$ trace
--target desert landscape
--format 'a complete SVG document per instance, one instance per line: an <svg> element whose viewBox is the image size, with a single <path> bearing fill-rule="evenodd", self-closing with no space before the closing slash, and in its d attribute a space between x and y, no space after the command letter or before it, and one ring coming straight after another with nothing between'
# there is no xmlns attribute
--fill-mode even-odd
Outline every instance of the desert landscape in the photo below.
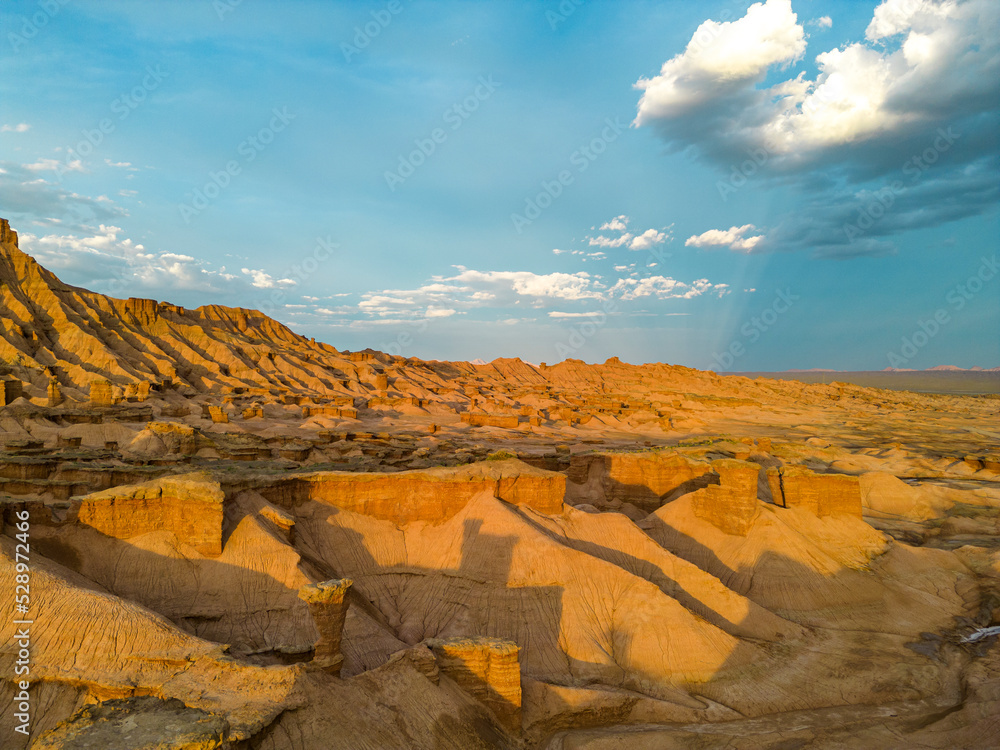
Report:
<svg viewBox="0 0 1000 750"><path fill-rule="evenodd" d="M930 394L738 377L661 364L561 362L537 367L513 358L479 365L345 351L305 338L255 311L214 306L189 309L149 299L116 299L67 285L18 248L18 233L0 221L3 405L0 409L3 591L13 591L30 557L30 647L30 735L17 734L17 624L4 619L0 704L5 748L392 748L987 747L1000 742L1000 465L997 397Z"/></svg>
<svg viewBox="0 0 1000 750"><path fill-rule="evenodd" d="M998 0L502 0L171 0L5 0L0 5L0 564L0 750L993 750L1000 747L1000 7Z"/></svg>

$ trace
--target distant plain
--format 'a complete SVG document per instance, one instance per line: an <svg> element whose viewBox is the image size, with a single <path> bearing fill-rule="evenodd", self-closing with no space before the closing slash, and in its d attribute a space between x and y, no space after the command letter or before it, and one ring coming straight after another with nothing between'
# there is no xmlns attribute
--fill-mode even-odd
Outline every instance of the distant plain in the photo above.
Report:
<svg viewBox="0 0 1000 750"><path fill-rule="evenodd" d="M960 395L975 395L1000 394L1000 372L992 371L925 371L903 372L869 371L811 371L807 372L746 372L718 373L722 375L735 375L753 378L767 378L800 382L808 384L843 382L865 387L880 388L891 390Z"/></svg>

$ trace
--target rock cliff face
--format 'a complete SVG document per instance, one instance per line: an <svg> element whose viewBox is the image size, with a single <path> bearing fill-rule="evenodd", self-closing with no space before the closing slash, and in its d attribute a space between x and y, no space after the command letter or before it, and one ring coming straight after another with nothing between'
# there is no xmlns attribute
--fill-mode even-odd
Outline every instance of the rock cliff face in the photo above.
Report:
<svg viewBox="0 0 1000 750"><path fill-rule="evenodd" d="M0 400L4 405L8 405L23 395L23 383L19 380L0 380Z"/></svg>
<svg viewBox="0 0 1000 750"><path fill-rule="evenodd" d="M427 644L434 652L441 673L452 679L465 691L488 706L508 729L518 735L521 731L521 677L518 657L519 647L513 642L492 638L474 637L430 640Z"/></svg>
<svg viewBox="0 0 1000 750"><path fill-rule="evenodd" d="M622 453L581 455L572 457L568 473L569 503L589 502L594 495L611 501L628 502L648 512L657 509L669 495L679 490L687 492L712 482L711 468L707 462L698 462L676 453Z"/></svg>
<svg viewBox="0 0 1000 750"><path fill-rule="evenodd" d="M727 534L745 536L759 513L757 493L759 466L752 463L729 459L721 459L712 462L711 467L720 477L720 485L706 487L691 494L694 513L698 517L709 522Z"/></svg>
<svg viewBox="0 0 1000 750"><path fill-rule="evenodd" d="M460 416L462 421L476 427L483 427L516 428L519 422L518 417L514 415L505 415L465 413Z"/></svg>
<svg viewBox="0 0 1000 750"><path fill-rule="evenodd" d="M771 468L767 473L768 481L775 503L782 506L803 508L820 517L836 515L846 515L862 519L862 502L858 477L840 474L817 474L803 467Z"/></svg>
<svg viewBox="0 0 1000 750"><path fill-rule="evenodd" d="M217 556L222 552L223 493L218 484L198 475L189 475L161 479L144 485L124 486L79 498L78 522L116 539L127 539L157 531L169 531L203 555Z"/></svg>
<svg viewBox="0 0 1000 750"><path fill-rule="evenodd" d="M346 510L401 524L417 521L441 523L455 516L475 497L485 492L514 505L522 505L547 514L562 512L567 478L563 474L537 469L515 459L501 461L489 461L463 467L411 471L388 474L372 473L325 472L300 476L293 480L282 481L262 491L275 502L288 508L312 499Z"/></svg>

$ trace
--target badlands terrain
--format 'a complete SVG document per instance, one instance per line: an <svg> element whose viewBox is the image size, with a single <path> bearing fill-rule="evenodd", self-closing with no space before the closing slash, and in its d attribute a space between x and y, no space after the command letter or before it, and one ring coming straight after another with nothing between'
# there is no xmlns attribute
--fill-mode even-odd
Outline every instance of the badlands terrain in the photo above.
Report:
<svg viewBox="0 0 1000 750"><path fill-rule="evenodd" d="M16 232L0 221L0 497L4 530L0 540L0 748L292 748L539 748L585 750L688 748L983 748L1000 746L1000 399L737 377L660 364L566 361L536 366L511 358L480 364L406 359L374 351L348 352L298 335L256 311L209 306L191 310L149 299L114 299L66 285L18 248ZM30 619L29 701L18 698L22 652L14 619ZM14 608L19 575L30 575L30 606L20 615ZM17 568L17 544L30 543L28 574Z"/></svg>

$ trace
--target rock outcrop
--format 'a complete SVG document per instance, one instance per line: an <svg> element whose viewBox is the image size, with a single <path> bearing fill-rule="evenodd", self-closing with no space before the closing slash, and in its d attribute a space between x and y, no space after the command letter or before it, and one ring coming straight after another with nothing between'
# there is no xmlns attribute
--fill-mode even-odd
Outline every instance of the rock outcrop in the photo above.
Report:
<svg viewBox="0 0 1000 750"><path fill-rule="evenodd" d="M720 459L712 462L711 467L720 477L720 485L709 486L692 494L693 509L696 516L711 523L725 533L738 536L745 536L759 513L759 504L757 496L758 477L760 468L757 464L731 459Z"/></svg>
<svg viewBox="0 0 1000 750"><path fill-rule="evenodd" d="M511 732L519 733L521 728L521 678L517 644L506 640L484 637L437 639L426 642L436 657L441 674L451 678L465 691L488 706Z"/></svg>
<svg viewBox="0 0 1000 750"><path fill-rule="evenodd" d="M202 474L167 477L141 485L123 486L79 498L77 521L116 539L127 539L155 531L169 531L176 535L177 539L206 556L217 556L222 552L223 493L220 487Z"/></svg>
<svg viewBox="0 0 1000 750"><path fill-rule="evenodd" d="M57 378L51 378L47 387L47 403L49 407L56 407L63 403L64 398L63 397L61 387Z"/></svg>
<svg viewBox="0 0 1000 750"><path fill-rule="evenodd" d="M36 750L84 750L92 748L106 750L223 750L231 745L227 740L230 727L225 718L199 709L186 706L179 700L144 696L131 698L110 700L84 707L40 738L32 747Z"/></svg>
<svg viewBox="0 0 1000 750"><path fill-rule="evenodd" d="M348 610L347 594L353 583L350 579L337 579L303 586L299 589L298 596L308 603L310 612L319 634L314 650L313 663L328 673L339 676L344 659L341 653L341 643L342 633Z"/></svg>
<svg viewBox="0 0 1000 750"><path fill-rule="evenodd" d="M568 503L590 502L596 497L609 501L628 502L648 512L655 510L673 493L690 491L707 485L713 478L711 466L706 462L693 460L674 452L653 452L649 453L609 453L577 455L572 457L568 473Z"/></svg>
<svg viewBox="0 0 1000 750"><path fill-rule="evenodd" d="M819 517L838 515L848 515L860 519L862 515L862 503L858 477L840 474L818 474L804 467L784 467L767 469L768 482L775 504L785 507L795 507L804 508Z"/></svg>
<svg viewBox="0 0 1000 750"><path fill-rule="evenodd" d="M0 381L0 405L9 405L15 400L22 397L23 393L23 383L19 380L5 379Z"/></svg>
<svg viewBox="0 0 1000 750"><path fill-rule="evenodd" d="M461 416L461 421L475 427L494 427L511 429L517 427L519 421L517 415L490 414L470 413L463 413Z"/></svg>
<svg viewBox="0 0 1000 750"><path fill-rule="evenodd" d="M566 477L559 473L537 469L516 459L481 462L461 467L385 473L322 472L279 481L270 487L261 490L272 502L289 508L309 500L315 500L349 511L402 524L419 521L442 523L460 512L472 499L485 491L508 503L525 506L544 514L556 514L562 512L566 486Z"/></svg>
<svg viewBox="0 0 1000 750"><path fill-rule="evenodd" d="M106 380L99 380L91 382L90 389L90 405L94 407L109 407L113 405L114 401L112 384Z"/></svg>

